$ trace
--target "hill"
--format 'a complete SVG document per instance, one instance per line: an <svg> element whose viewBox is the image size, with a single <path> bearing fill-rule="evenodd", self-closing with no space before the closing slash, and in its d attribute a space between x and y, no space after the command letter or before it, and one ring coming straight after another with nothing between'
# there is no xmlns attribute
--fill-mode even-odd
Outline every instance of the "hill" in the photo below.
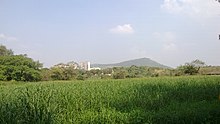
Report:
<svg viewBox="0 0 220 124"><path fill-rule="evenodd" d="M90 66L95 67L105 68L120 67L129 67L133 65L138 66L142 66L155 67L166 68L170 68L170 67L163 65L155 61L150 59L151 58L139 58L141 59L137 59L125 61L119 63L109 64L93 64Z"/></svg>

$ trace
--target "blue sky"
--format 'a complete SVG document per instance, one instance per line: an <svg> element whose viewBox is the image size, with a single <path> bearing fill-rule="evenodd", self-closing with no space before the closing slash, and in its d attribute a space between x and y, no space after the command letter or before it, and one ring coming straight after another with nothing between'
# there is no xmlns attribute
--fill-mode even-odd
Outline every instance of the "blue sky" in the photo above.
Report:
<svg viewBox="0 0 220 124"><path fill-rule="evenodd" d="M220 34L220 4L214 0L155 0L157 1L144 0L61 0L0 0L0 43L13 50L17 54L26 54L30 57L43 63L46 68L61 62L65 63L71 61L91 61L91 63L112 63L132 59L145 57L150 58L160 63L173 67L175 67L195 59L199 59L205 62L209 65L220 65L220 40L218 40L218 34Z"/></svg>

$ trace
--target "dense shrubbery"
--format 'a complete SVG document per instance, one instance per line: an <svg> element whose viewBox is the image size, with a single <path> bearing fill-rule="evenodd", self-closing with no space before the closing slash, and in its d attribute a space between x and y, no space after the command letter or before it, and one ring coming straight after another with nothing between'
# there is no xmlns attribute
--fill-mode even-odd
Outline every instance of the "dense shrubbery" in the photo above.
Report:
<svg viewBox="0 0 220 124"><path fill-rule="evenodd" d="M40 70L41 64L38 62L33 61L32 59L27 57L23 55L13 55L9 56L0 56L0 80L7 81L15 80L16 81L37 81L41 80L40 74Z"/></svg>
<svg viewBox="0 0 220 124"><path fill-rule="evenodd" d="M13 51L12 50L8 50L5 46L0 45L0 80L3 81L9 81L13 80L18 81L37 81L41 80L40 72L40 68L43 66L38 61L34 61L30 58L29 58L25 55L13 55Z"/></svg>
<svg viewBox="0 0 220 124"><path fill-rule="evenodd" d="M70 68L71 67L66 68L58 67L53 67L49 69L42 69L42 80L72 80L76 79L76 80L95 79L104 79L108 78L116 79L135 78L151 77L166 76L171 76L175 75L176 71L172 69L165 69L154 67L142 67L132 66L130 67L118 67L110 68L99 70L92 70L88 71Z"/></svg>

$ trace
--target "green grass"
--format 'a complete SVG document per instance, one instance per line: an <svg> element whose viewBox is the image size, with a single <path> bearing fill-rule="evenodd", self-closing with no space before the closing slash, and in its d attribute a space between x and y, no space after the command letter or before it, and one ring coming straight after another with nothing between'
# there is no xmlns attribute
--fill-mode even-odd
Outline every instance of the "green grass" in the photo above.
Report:
<svg viewBox="0 0 220 124"><path fill-rule="evenodd" d="M16 124L31 123L45 124L56 123L58 124L63 123L95 123L93 124L102 123L141 123L139 124L148 123L201 123L220 123L220 102L219 98L220 92L220 76L194 76L190 77L169 77L138 79L112 80L77 81L42 82L38 83L26 83L21 85L21 83L15 83L7 84L7 82L0 82L0 123Z"/></svg>

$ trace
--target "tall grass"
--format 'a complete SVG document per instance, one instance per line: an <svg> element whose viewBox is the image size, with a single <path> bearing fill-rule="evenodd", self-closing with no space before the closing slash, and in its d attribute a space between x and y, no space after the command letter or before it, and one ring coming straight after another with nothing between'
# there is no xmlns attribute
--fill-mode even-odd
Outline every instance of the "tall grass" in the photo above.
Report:
<svg viewBox="0 0 220 124"><path fill-rule="evenodd" d="M0 123L18 124L29 123L47 124L54 123L142 123L220 123L220 101L218 98L220 94L220 77L216 76L196 76L194 77L166 77L158 78L136 79L114 80L79 81L29 83L22 85L13 84L0 86Z"/></svg>

